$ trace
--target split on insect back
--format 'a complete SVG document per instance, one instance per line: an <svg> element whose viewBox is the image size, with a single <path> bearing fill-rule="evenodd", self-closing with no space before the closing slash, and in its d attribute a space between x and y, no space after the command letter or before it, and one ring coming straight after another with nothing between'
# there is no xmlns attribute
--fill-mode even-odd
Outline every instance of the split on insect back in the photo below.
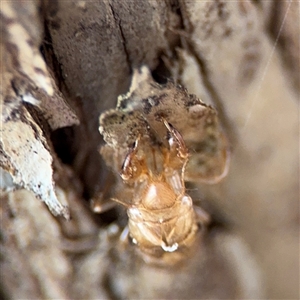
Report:
<svg viewBox="0 0 300 300"><path fill-rule="evenodd" d="M204 229L209 220L209 215L200 208L195 209L191 198L185 191L185 181L215 183L222 179L227 174L229 157L226 140L220 128L216 111L210 106L205 104L195 96L188 94L187 90L182 87L169 82L165 85L160 85L152 79L149 69L144 66L134 71L131 87L127 94L119 96L116 109L104 112L100 117L100 125L99 129L106 143L101 149L101 153L108 166L113 169L120 179L115 189L116 196L111 199L127 207L129 236L142 254L145 261L163 264L174 264L181 260L194 243L199 228Z"/></svg>

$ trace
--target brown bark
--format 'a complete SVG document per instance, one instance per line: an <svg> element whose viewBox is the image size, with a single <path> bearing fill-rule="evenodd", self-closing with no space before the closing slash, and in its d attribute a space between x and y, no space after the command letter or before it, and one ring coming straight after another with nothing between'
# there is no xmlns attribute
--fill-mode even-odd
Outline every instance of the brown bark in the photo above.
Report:
<svg viewBox="0 0 300 300"><path fill-rule="evenodd" d="M1 2L1 157L1 274L2 294L8 299L121 299L129 298L232 299L250 298L287 299L299 298L299 185L298 160L299 144L298 113L300 63L299 54L299 2L232 1L46 1L19 2ZM231 147L231 162L229 175L217 185L194 184L190 193L195 201L201 198L201 204L212 215L213 225L192 258L187 260L183 267L171 270L144 264L132 245L122 246L119 241L120 232L127 222L125 210L118 207L96 216L89 208L89 199L101 195L101 200L107 200L112 192L115 175L110 173L98 152L99 147L103 142L98 130L98 118L103 111L115 107L117 96L128 91L133 69L146 64L153 72L154 78L160 81L173 78L206 103L215 105ZM50 213L46 205L35 197L44 201L53 213L72 217L70 221ZM29 190L10 191L20 188Z"/></svg>

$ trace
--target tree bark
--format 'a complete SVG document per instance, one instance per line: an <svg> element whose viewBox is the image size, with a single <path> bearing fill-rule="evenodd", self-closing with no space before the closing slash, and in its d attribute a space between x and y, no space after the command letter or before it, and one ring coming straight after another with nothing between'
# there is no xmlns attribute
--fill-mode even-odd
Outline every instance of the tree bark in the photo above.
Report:
<svg viewBox="0 0 300 300"><path fill-rule="evenodd" d="M115 0L83 1L44 0L3 2L0 7L1 29L1 181L1 285L3 299L124 299L132 298L229 299L294 299L299 298L299 175L298 171L299 135L299 88L300 53L299 2L232 1L190 1L186 0L144 1L119 1ZM91 211L89 201L93 198L103 204L112 196L117 176L107 167L98 150L104 143L98 130L100 113L115 107L118 95L128 92L133 70L144 65L149 67L155 80L162 83L171 78L192 93L217 109L220 121L230 143L231 159L228 176L218 184L208 185L199 183L189 186L192 198L208 211L213 221L204 239L200 241L196 253L180 268L160 268L145 264L137 254L134 245L123 246L118 239L127 222L126 211L119 206L98 215Z"/></svg>

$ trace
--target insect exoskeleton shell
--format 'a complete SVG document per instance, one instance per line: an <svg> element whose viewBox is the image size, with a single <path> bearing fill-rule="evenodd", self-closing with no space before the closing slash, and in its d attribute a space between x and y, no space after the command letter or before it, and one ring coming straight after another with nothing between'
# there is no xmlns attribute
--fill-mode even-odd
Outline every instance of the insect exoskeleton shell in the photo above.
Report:
<svg viewBox="0 0 300 300"><path fill-rule="evenodd" d="M158 247L168 252L176 251L181 244L186 246L191 243L197 230L197 225L195 219L192 200L189 196L185 195L177 196L167 183L158 181L149 184L140 202L128 209L129 223L129 228L130 234L134 242L142 248L149 248Z"/></svg>

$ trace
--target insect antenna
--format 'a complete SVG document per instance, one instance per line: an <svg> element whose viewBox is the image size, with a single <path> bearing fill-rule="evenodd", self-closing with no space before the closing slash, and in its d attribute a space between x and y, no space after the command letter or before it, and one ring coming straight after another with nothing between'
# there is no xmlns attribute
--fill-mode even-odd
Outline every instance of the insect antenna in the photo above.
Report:
<svg viewBox="0 0 300 300"><path fill-rule="evenodd" d="M109 199L120 204L126 207L126 208L130 208L131 206L131 205L124 201L122 201L116 198L111 198Z"/></svg>

